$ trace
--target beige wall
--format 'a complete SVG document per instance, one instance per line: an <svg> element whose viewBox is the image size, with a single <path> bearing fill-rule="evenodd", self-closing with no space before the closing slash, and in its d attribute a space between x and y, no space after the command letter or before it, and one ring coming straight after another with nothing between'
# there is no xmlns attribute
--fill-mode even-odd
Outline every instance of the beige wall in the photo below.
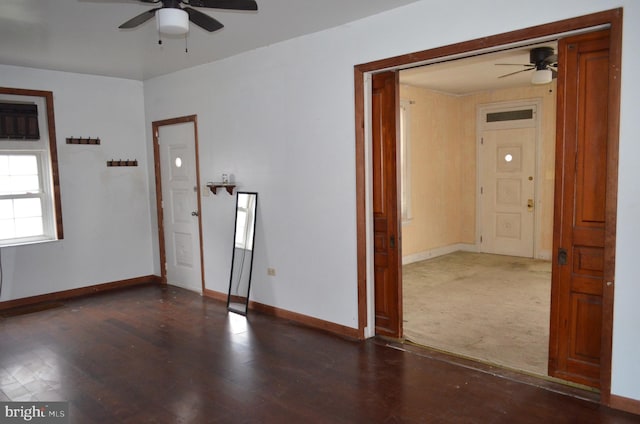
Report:
<svg viewBox="0 0 640 424"><path fill-rule="evenodd" d="M410 101L410 160L411 186L411 218L402 225L402 243L403 255L412 254L433 248L457 243L460 239L461 205L461 168L462 158L461 151L462 141L461 126L452 123L459 122L461 104L458 98L408 86L402 86L400 90L401 99Z"/></svg>
<svg viewBox="0 0 640 424"><path fill-rule="evenodd" d="M537 238L536 256L547 258L551 253L552 241L555 128L555 81L552 85L527 87L483 92L464 96L456 96L405 85L400 86L400 98L414 102L410 107L410 146L412 219L402 224L403 256L416 255L461 243L475 245L476 229L476 171L477 107L482 104L525 99L538 99L542 100L541 121L541 149L539 153L540 189L537 197L542 199L541 224L536 228Z"/></svg>

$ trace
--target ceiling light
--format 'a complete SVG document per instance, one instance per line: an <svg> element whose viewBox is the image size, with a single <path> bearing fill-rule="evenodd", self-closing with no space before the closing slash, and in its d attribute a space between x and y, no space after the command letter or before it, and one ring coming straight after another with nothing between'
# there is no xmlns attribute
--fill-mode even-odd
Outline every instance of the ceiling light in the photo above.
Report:
<svg viewBox="0 0 640 424"><path fill-rule="evenodd" d="M553 78L552 71L549 69L537 69L533 74L531 79L531 83L537 85L542 84L546 84L551 82Z"/></svg>
<svg viewBox="0 0 640 424"><path fill-rule="evenodd" d="M189 30L189 16L187 12L178 8L162 8L157 11L156 16L157 28L160 33L170 35L179 35L186 34Z"/></svg>

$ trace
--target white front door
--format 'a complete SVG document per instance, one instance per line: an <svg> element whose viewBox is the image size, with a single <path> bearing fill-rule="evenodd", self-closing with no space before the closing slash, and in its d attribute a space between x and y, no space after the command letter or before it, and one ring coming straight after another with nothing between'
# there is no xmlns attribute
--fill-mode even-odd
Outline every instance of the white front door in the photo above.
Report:
<svg viewBox="0 0 640 424"><path fill-rule="evenodd" d="M202 282L199 220L195 136L195 122L185 122L159 126L157 134L161 176L164 240L166 259L166 283L195 291L202 292Z"/></svg>
<svg viewBox="0 0 640 424"><path fill-rule="evenodd" d="M480 186L479 216L480 252L527 257L534 257L534 238L535 210L537 113L535 104L529 106L506 109L486 109L480 114L481 124L481 136L479 148L479 178Z"/></svg>

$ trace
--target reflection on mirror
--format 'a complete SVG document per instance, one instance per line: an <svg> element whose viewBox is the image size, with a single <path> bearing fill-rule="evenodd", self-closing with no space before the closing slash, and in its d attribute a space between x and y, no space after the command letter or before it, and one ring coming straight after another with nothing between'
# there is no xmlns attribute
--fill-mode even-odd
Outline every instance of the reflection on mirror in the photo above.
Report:
<svg viewBox="0 0 640 424"><path fill-rule="evenodd" d="M227 306L228 310L234 312L246 315L248 308L249 294L253 259L254 239L257 205L257 193L253 192L237 192L235 225L233 249L230 278L229 291Z"/></svg>

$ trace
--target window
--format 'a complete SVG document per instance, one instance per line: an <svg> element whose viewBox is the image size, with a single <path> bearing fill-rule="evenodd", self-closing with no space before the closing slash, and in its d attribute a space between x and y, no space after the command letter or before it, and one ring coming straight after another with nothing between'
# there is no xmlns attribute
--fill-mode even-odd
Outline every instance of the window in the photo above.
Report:
<svg viewBox="0 0 640 424"><path fill-rule="evenodd" d="M29 115L31 124L27 126L5 125L5 129L18 128L27 128L29 132L21 131L3 131L3 136L0 140L0 246L6 246L62 239L62 229L61 210L59 198L59 184L57 178L57 160L55 136L55 127L53 121L53 100L50 92L4 88L0 87L0 100L5 112L3 118L5 122L20 122L21 117L15 118L17 110L24 116Z"/></svg>
<svg viewBox="0 0 640 424"><path fill-rule="evenodd" d="M533 120L533 109L526 109L522 110L515 110L486 113L486 122L490 123L491 122L511 121L516 120Z"/></svg>
<svg viewBox="0 0 640 424"><path fill-rule="evenodd" d="M409 153L410 149L410 106L411 102L407 100L400 100L400 155L401 177L401 217L403 222L408 221L412 218L411 209L411 195L410 162L410 157Z"/></svg>

